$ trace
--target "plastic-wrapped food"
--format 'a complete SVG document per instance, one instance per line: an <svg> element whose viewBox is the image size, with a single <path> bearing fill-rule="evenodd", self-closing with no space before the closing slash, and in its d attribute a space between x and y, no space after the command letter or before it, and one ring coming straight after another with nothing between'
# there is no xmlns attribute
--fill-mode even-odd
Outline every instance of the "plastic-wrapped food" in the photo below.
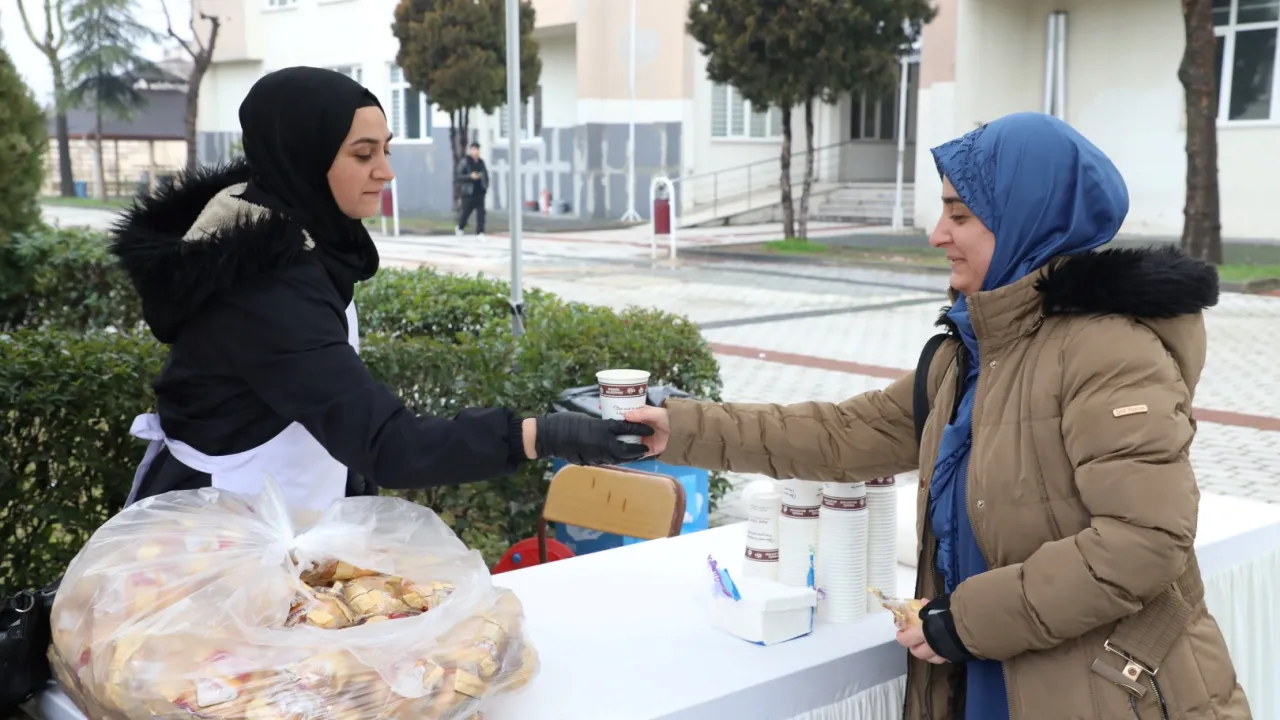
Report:
<svg viewBox="0 0 1280 720"><path fill-rule="evenodd" d="M269 481L261 496L247 497L212 489L171 493L141 501L100 527L71 564L54 602L52 662L61 686L92 718L247 718L251 720L461 719L474 716L487 696L523 687L537 673L538 657L524 635L522 606L512 592L494 587L480 554L468 550L431 510L396 498L366 497L342 499L316 518L291 517L276 486Z"/></svg>
<svg viewBox="0 0 1280 720"><path fill-rule="evenodd" d="M904 630L910 627L920 625L922 621L919 614L924 605L924 601L917 599L902 599L885 596L878 588L869 587L868 592L875 596L881 605L892 613L895 623L899 630Z"/></svg>

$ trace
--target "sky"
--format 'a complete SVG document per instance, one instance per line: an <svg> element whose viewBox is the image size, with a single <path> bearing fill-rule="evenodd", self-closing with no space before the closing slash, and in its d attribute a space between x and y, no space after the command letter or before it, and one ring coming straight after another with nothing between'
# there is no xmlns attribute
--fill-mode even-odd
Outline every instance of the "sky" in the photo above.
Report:
<svg viewBox="0 0 1280 720"><path fill-rule="evenodd" d="M42 0L0 0L0 41L11 57L18 71L35 93L38 101L43 104L50 102L52 97L52 77L50 68L46 59L27 37L17 5L21 1L38 37L43 36L45 21ZM166 25L162 0L135 0L138 8L138 20L161 33L165 32ZM167 0L176 28L187 28L190 18L190 0ZM141 54L154 60L159 60L164 49L158 43L145 43L141 48ZM73 0L64 0L67 4Z"/></svg>

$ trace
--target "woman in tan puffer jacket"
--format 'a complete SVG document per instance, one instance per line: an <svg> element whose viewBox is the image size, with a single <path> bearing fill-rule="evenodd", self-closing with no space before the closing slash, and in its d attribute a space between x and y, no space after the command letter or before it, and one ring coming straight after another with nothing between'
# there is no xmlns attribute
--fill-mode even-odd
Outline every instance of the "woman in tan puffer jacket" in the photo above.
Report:
<svg viewBox="0 0 1280 720"><path fill-rule="evenodd" d="M812 480L854 482L921 469L917 526L920 554L917 596L927 600L922 626L898 634L909 657L906 720L1244 720L1251 717L1220 630L1206 609L1194 549L1199 494L1188 456L1195 429L1191 401L1207 352L1202 311L1217 301L1217 272L1172 250L1094 250L1113 239L1128 210L1124 181L1107 157L1068 125L1043 114L1008 115L932 151L943 182L943 215L929 240L952 260L952 304L941 320L953 336L933 357L926 384L930 410L918 443L913 408L914 373L839 404L812 402L793 405L711 404L679 400L633 412L627 419L655 427L649 448L666 463Z"/></svg>

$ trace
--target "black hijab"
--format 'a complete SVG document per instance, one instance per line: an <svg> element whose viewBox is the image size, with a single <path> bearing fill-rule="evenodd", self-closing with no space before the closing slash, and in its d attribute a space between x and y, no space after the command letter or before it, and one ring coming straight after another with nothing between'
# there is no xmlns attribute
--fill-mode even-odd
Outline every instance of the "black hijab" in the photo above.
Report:
<svg viewBox="0 0 1280 720"><path fill-rule="evenodd" d="M382 107L373 94L357 82L337 72L310 67L292 67L266 74L253 85L239 109L244 154L253 174L242 199L284 214L299 224L315 243L317 254L347 303L355 283L372 277L379 266L377 249L361 221L347 217L337 206L326 176L352 125L355 112L362 107Z"/></svg>

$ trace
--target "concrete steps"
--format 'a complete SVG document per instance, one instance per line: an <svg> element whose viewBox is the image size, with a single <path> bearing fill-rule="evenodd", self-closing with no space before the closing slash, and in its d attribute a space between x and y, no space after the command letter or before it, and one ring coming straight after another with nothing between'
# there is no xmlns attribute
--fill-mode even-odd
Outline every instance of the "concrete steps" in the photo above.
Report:
<svg viewBox="0 0 1280 720"><path fill-rule="evenodd" d="M893 183L861 183L844 186L828 194L811 212L811 219L822 221L855 222L874 224L889 224L892 220L896 191ZM913 216L914 188L909 184L903 184L903 207L904 217L909 219Z"/></svg>

